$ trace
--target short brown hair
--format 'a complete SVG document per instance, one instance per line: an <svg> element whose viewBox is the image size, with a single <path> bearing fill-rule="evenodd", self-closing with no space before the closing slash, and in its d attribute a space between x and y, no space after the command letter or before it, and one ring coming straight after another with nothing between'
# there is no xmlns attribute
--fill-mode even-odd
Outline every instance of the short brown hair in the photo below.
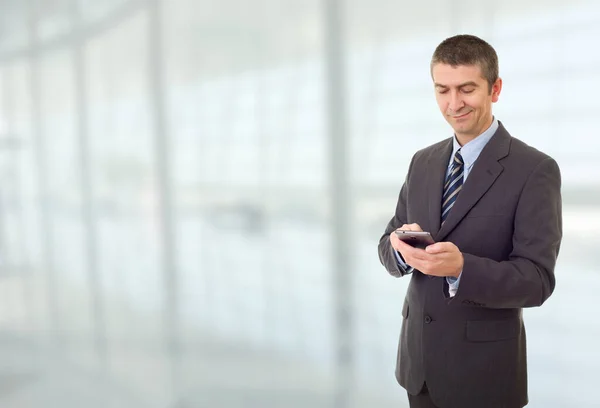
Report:
<svg viewBox="0 0 600 408"><path fill-rule="evenodd" d="M472 35L457 35L446 39L437 46L432 57L430 68L431 73L435 64L442 63L450 65L454 67L461 65L478 65L481 69L483 76L488 81L490 93L493 85L499 77L499 71L498 58L496 52L492 46L480 38Z"/></svg>

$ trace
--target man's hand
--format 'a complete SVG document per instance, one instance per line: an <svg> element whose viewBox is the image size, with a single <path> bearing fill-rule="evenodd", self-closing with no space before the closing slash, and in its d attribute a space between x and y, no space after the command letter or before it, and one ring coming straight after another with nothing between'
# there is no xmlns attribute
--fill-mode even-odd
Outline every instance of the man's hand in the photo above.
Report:
<svg viewBox="0 0 600 408"><path fill-rule="evenodd" d="M408 245L399 239L395 232L396 231L392 231L390 235L390 241L393 248L400 253L403 259L406 260L405 253L404 255L403 251ZM396 230L414 231L421 232L422 230L418 224L414 223L412 224L404 224Z"/></svg>
<svg viewBox="0 0 600 408"><path fill-rule="evenodd" d="M393 231L390 235L390 241L393 248L397 250L408 265L418 270L427 275L443 277L458 277L462 271L464 263L464 258L457 246L450 242L440 242L430 245L424 249L415 248L401 241ZM414 231L422 231L418 224L405 224L399 229Z"/></svg>

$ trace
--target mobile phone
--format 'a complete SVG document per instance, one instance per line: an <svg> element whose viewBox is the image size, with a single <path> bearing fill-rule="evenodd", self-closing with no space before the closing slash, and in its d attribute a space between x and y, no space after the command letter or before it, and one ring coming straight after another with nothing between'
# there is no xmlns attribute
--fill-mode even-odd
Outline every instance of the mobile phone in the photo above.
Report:
<svg viewBox="0 0 600 408"><path fill-rule="evenodd" d="M435 243L434 239L429 232L416 231L396 230L395 232L399 239L408 244L414 247L423 249L427 246Z"/></svg>

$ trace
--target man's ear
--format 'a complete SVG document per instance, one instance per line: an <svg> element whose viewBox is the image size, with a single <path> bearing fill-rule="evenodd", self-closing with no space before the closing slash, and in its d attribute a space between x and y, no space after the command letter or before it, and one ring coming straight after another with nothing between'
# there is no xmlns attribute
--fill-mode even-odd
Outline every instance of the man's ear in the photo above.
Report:
<svg viewBox="0 0 600 408"><path fill-rule="evenodd" d="M502 88L502 79L498 78L494 84L492 86L491 92L492 98L492 102L494 103L498 101Z"/></svg>

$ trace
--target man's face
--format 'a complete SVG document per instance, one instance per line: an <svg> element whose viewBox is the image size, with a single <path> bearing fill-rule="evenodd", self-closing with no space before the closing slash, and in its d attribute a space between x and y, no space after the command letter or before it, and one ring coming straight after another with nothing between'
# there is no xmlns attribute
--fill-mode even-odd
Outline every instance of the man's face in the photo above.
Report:
<svg viewBox="0 0 600 408"><path fill-rule="evenodd" d="M435 89L437 103L444 117L454 130L457 136L463 144L483 133L492 123L492 103L497 102L503 83L499 77L492 87L491 94L487 80L483 77L480 65L460 65L455 67L441 63L433 65L432 73Z"/></svg>

